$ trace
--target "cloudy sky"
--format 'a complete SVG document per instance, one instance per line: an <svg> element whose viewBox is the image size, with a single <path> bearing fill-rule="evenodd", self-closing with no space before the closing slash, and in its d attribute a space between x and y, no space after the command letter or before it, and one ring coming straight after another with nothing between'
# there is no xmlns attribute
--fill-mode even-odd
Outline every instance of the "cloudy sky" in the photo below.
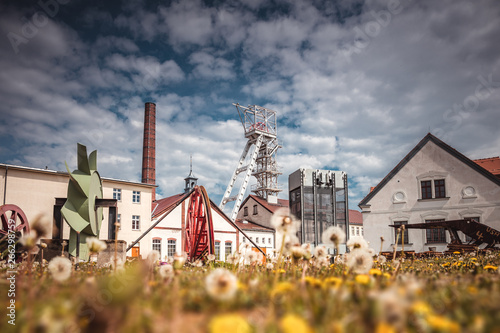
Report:
<svg viewBox="0 0 500 333"><path fill-rule="evenodd" d="M301 167L347 171L349 178L351 208L357 208L358 203L429 131L472 159L500 155L500 3L496 0L465 1L403 0L378 1L262 0L207 1L197 0L165 1L133 1L34 0L30 1L1 1L0 9L0 162L26 166L64 170L64 161L76 168L76 142L86 144L89 150L98 149L98 167L102 176L140 182L144 103L151 100L157 104L157 179L160 195L166 196L182 192L192 153L194 173L215 202L219 202L246 142L234 103L260 105L278 112L278 134L283 146L276 157L284 172L279 181L287 188L288 174ZM280 197L287 198L286 189Z"/></svg>

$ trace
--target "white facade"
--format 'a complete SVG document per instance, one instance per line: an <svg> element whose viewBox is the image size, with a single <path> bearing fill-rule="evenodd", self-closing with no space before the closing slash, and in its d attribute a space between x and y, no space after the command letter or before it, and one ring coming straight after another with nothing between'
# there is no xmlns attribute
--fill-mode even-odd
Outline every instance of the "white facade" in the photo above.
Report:
<svg viewBox="0 0 500 333"><path fill-rule="evenodd" d="M467 218L476 218L482 223L500 231L500 180L429 133L375 189L362 200L359 205L363 214L364 236L370 243L370 247L379 250L382 236L384 239L382 251L392 251L396 241L395 230L388 225L405 223L410 224L423 223L434 220L457 220ZM404 242L404 251L424 252L429 250L444 251L450 239L448 232L429 231L418 229L407 229L407 236ZM429 198L425 198L425 186L429 188ZM462 240L465 241L465 235L461 234ZM403 245L398 245L400 251Z"/></svg>
<svg viewBox="0 0 500 333"><path fill-rule="evenodd" d="M249 239L261 248L266 254L272 252L275 248L275 233L271 230L267 230L263 228L261 229L247 229L243 227L242 229L246 236L240 233L239 235L240 241L239 239L240 244L248 244L254 248L253 244L249 240ZM246 225L244 221L241 225Z"/></svg>
<svg viewBox="0 0 500 333"><path fill-rule="evenodd" d="M161 260L166 261L168 257L172 257L175 253L179 254L184 253L184 236L182 232L183 227L181 222L187 220L187 209L189 202L189 197L171 211L153 218L152 224L156 223L158 220L163 219L150 233L147 238L151 239L151 246L147 251L148 254L152 249L160 250ZM212 217L214 229L214 237L216 249L216 260L225 261L226 254L235 252L239 245L238 232L236 228L232 226L224 216L216 209L212 202ZM184 211L184 219L182 216Z"/></svg>
<svg viewBox="0 0 500 333"><path fill-rule="evenodd" d="M69 178L68 174L64 172L10 165L0 164L0 193L1 203L18 205L24 212L30 222L39 215L52 221L55 198L66 198L67 194ZM153 185L106 178L102 178L103 192L103 198L110 199L114 198L115 189L120 189L122 198L117 203L117 212L120 217L121 229L118 234L118 239L126 241L128 245L135 240L151 226L151 205ZM103 208L103 222L100 230L99 239L108 239L108 208ZM140 253L144 252L146 248L150 248L150 240L144 238L140 244ZM68 224L63 222L63 238L68 239L70 229ZM132 223L134 217L139 220L138 230L133 230ZM126 256L132 256L132 252L128 251ZM137 203L133 199L135 191L135 196Z"/></svg>

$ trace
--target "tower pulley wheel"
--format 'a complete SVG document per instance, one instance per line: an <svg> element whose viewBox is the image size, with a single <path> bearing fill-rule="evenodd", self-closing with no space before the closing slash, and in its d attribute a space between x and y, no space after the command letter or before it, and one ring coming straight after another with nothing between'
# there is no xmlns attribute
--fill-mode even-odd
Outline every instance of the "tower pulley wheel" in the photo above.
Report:
<svg viewBox="0 0 500 333"><path fill-rule="evenodd" d="M191 194L187 214L187 220L185 234L185 251L188 256L188 260L193 261L203 258L204 255L209 254L214 254L215 250L214 237L214 231L212 218L210 201L204 187L200 186L196 186Z"/></svg>

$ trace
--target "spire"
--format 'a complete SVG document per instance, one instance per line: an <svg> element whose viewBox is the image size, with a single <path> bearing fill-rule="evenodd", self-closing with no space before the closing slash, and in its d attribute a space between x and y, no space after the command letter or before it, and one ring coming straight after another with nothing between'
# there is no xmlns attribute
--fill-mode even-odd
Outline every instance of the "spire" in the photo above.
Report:
<svg viewBox="0 0 500 333"><path fill-rule="evenodd" d="M190 155L190 171L188 176L184 179L185 181L185 190L184 188L185 193L186 193L192 190L197 184L197 182L198 178L197 178L193 175L192 168L192 155Z"/></svg>

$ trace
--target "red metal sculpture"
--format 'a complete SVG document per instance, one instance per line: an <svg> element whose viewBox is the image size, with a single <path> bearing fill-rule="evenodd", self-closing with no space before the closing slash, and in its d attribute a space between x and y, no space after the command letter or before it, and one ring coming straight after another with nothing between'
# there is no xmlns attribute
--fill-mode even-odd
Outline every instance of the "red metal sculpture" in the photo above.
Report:
<svg viewBox="0 0 500 333"><path fill-rule="evenodd" d="M0 206L0 215L1 223L2 227L0 231L0 238L2 238L9 233L9 225L13 223L14 227L10 227L13 232L15 232L17 237L19 237L30 231L28 220L21 208L15 205L11 204L8 204Z"/></svg>
<svg viewBox="0 0 500 333"><path fill-rule="evenodd" d="M187 215L187 220L185 234L185 251L188 256L188 260L193 261L201 258L206 254L214 254L215 245L214 242L214 231L211 213L210 201L204 187L200 186L196 186L191 194L189 204Z"/></svg>

